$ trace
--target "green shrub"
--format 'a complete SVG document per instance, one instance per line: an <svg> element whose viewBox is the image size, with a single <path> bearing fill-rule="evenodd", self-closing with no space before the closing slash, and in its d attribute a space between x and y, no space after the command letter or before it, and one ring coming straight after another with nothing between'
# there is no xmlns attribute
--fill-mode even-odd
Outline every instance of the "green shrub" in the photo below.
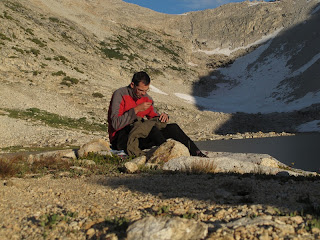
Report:
<svg viewBox="0 0 320 240"><path fill-rule="evenodd" d="M118 50L106 48L101 48L101 50L105 55L107 57L110 59L115 58L115 59L124 60L124 54L123 54Z"/></svg>
<svg viewBox="0 0 320 240"><path fill-rule="evenodd" d="M80 70L78 69L80 68L74 67L74 71L75 70L78 72L83 74L84 72Z"/></svg>
<svg viewBox="0 0 320 240"><path fill-rule="evenodd" d="M41 47L45 47L47 45L45 44L40 40L35 38L30 39L30 38L27 39L33 42L39 46Z"/></svg>
<svg viewBox="0 0 320 240"><path fill-rule="evenodd" d="M21 49L13 46L12 49L17 50L15 51L22 53L20 54L24 54L24 50Z"/></svg>
<svg viewBox="0 0 320 240"><path fill-rule="evenodd" d="M66 76L66 73L60 70L60 71L53 73L52 72L52 76Z"/></svg>
<svg viewBox="0 0 320 240"><path fill-rule="evenodd" d="M26 110L4 109L2 109L10 113L9 114L8 117L20 119L26 119L24 120L30 119L42 122L48 125L48 126L60 128L63 127L77 129L82 129L90 131L101 131L105 132L107 127L103 124L93 123L87 122L85 118L82 118L76 119L60 116L56 114L47 112L48 111L41 110L37 108L30 108Z"/></svg>
<svg viewBox="0 0 320 240"><path fill-rule="evenodd" d="M25 31L31 35L34 35L33 30L29 28L25 30Z"/></svg>
<svg viewBox="0 0 320 240"><path fill-rule="evenodd" d="M49 20L53 22L59 23L60 21L58 18L54 17L49 17Z"/></svg>
<svg viewBox="0 0 320 240"><path fill-rule="evenodd" d="M40 54L40 50L32 48L31 47L30 52L36 56L38 56Z"/></svg>
<svg viewBox="0 0 320 240"><path fill-rule="evenodd" d="M56 57L55 55L54 60L64 62L62 63L70 62L67 58L61 55L57 56Z"/></svg>
<svg viewBox="0 0 320 240"><path fill-rule="evenodd" d="M4 40L13 41L5 35L1 33L0 34L0 39L2 40Z"/></svg>
<svg viewBox="0 0 320 240"><path fill-rule="evenodd" d="M65 85L69 87L72 85L76 84L80 81L78 79L69 77L70 76L66 76L61 80L63 81L59 84Z"/></svg>
<svg viewBox="0 0 320 240"><path fill-rule="evenodd" d="M4 12L4 17L9 20L15 20L9 15L8 14L5 10Z"/></svg>
<svg viewBox="0 0 320 240"><path fill-rule="evenodd" d="M94 92L92 95L93 97L98 98L103 98L104 96L104 95L98 92Z"/></svg>

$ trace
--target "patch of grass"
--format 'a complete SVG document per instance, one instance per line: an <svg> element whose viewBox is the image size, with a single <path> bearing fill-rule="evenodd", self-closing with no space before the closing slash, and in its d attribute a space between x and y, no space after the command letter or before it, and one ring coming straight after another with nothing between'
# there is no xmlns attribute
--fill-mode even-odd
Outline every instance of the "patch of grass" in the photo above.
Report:
<svg viewBox="0 0 320 240"><path fill-rule="evenodd" d="M33 39L29 38L27 39L33 42L39 46L40 47L44 47L47 45L44 43L40 40L36 38L31 38Z"/></svg>
<svg viewBox="0 0 320 240"><path fill-rule="evenodd" d="M78 216L78 213L74 212L66 211L61 212L63 213L53 213L45 214L40 217L40 220L39 225L45 228L53 229L58 223L63 221L69 223L75 218Z"/></svg>
<svg viewBox="0 0 320 240"><path fill-rule="evenodd" d="M21 3L17 2L6 1L5 6L9 8L14 11L19 12L22 10L26 9L25 8Z"/></svg>
<svg viewBox="0 0 320 240"><path fill-rule="evenodd" d="M2 33L0 33L0 39L3 40L12 41L12 40Z"/></svg>
<svg viewBox="0 0 320 240"><path fill-rule="evenodd" d="M119 51L119 50L108 48L103 48L99 49L104 53L104 55L110 59L116 58L115 59L123 60L125 59L124 56L126 56Z"/></svg>
<svg viewBox="0 0 320 240"><path fill-rule="evenodd" d="M165 54L169 54L174 56L179 57L179 53L178 55L176 52L169 48L163 45L156 45L158 44L154 45L160 50L164 52Z"/></svg>
<svg viewBox="0 0 320 240"><path fill-rule="evenodd" d="M33 55L38 56L40 54L40 50L32 48L31 47L30 51Z"/></svg>
<svg viewBox="0 0 320 240"><path fill-rule="evenodd" d="M8 159L2 158L0 160L0 177L2 178L19 177L23 177L27 174L37 174L42 175L55 172L61 171L65 171L69 170L73 163L67 161L56 158L51 157L43 158L33 162L29 162L25 156L21 155L17 155L16 157L12 157Z"/></svg>
<svg viewBox="0 0 320 240"><path fill-rule="evenodd" d="M155 76L164 75L162 71L161 70L150 67L145 68L143 71L148 72L151 76Z"/></svg>
<svg viewBox="0 0 320 240"><path fill-rule="evenodd" d="M25 31L31 35L34 35L33 30L29 28L25 30Z"/></svg>
<svg viewBox="0 0 320 240"><path fill-rule="evenodd" d="M30 108L26 110L8 109L2 109L10 114L8 116L12 118L22 119L26 120L31 119L35 121L40 121L52 127L59 128L68 128L85 130L90 131L101 131L106 132L106 125L97 123L90 122L86 121L86 118L81 118L77 119L65 117L36 108Z"/></svg>
<svg viewBox="0 0 320 240"><path fill-rule="evenodd" d="M79 146L72 146L64 147L60 146L52 147L26 147L18 145L17 146L13 146L1 148L0 149L5 152L15 153L16 152L38 152L51 151L67 149L79 149Z"/></svg>
<svg viewBox="0 0 320 240"><path fill-rule="evenodd" d="M56 56L53 58L54 60L63 62L65 65L66 62L70 62L67 58L61 55L57 56Z"/></svg>
<svg viewBox="0 0 320 240"><path fill-rule="evenodd" d="M111 172L116 173L121 172L124 168L124 164L133 159L130 157L126 158L122 158L116 155L103 155L95 153L90 153L84 158L87 160L91 160L95 162L95 165L91 165L87 166L91 173L98 174L107 174Z"/></svg>
<svg viewBox="0 0 320 240"><path fill-rule="evenodd" d="M202 174L215 173L216 171L217 165L212 161L210 161L206 159L202 160L201 160L192 163L190 169L187 171L194 174Z"/></svg>
<svg viewBox="0 0 320 240"><path fill-rule="evenodd" d="M40 64L41 68L44 68L48 66L47 64L43 63Z"/></svg>
<svg viewBox="0 0 320 240"><path fill-rule="evenodd" d="M11 160L5 159L0 159L0 178L5 178L15 176L19 170L19 167L14 163L16 162Z"/></svg>
<svg viewBox="0 0 320 240"><path fill-rule="evenodd" d="M65 85L69 87L75 84L78 84L79 82L80 81L76 78L74 78L67 76L65 76L62 80L60 84L63 85Z"/></svg>
<svg viewBox="0 0 320 240"><path fill-rule="evenodd" d="M319 218L315 218L308 220L307 219L306 229L307 231L311 231L313 228L317 228L320 229L320 218L318 217Z"/></svg>
<svg viewBox="0 0 320 240"><path fill-rule="evenodd" d="M111 44L108 44L104 42L100 42L101 47L100 50L104 55L110 59L114 59L125 60L126 58L131 61L135 59L138 56L135 54L129 54L123 53L120 51L124 49L127 50L129 49L129 46L123 41L119 39L123 39L119 36L118 35L118 40L109 40L112 41L116 41L115 46L116 44L115 48L111 47Z"/></svg>
<svg viewBox="0 0 320 240"><path fill-rule="evenodd" d="M79 69L78 67L76 67L72 68L78 72L83 74L84 72Z"/></svg>
<svg viewBox="0 0 320 240"><path fill-rule="evenodd" d="M52 22L59 23L60 21L58 18L54 17L49 17L49 20Z"/></svg>
<svg viewBox="0 0 320 240"><path fill-rule="evenodd" d="M107 225L111 225L111 226L113 229L112 230L119 232L125 233L127 229L129 226L130 221L127 218L123 217L113 217L115 218L106 217L105 222Z"/></svg>
<svg viewBox="0 0 320 240"><path fill-rule="evenodd" d="M17 50L15 51L22 53L20 54L24 54L24 50L21 49L17 47L13 46L12 49Z"/></svg>
<svg viewBox="0 0 320 240"><path fill-rule="evenodd" d="M92 96L96 98L103 98L104 96L104 95L98 92L94 92L93 94L92 92Z"/></svg>
<svg viewBox="0 0 320 240"><path fill-rule="evenodd" d="M54 76L66 76L66 73L60 70L60 71L52 73L51 75Z"/></svg>
<svg viewBox="0 0 320 240"><path fill-rule="evenodd" d="M4 18L8 19L9 20L15 20L9 15L8 14L5 10L4 13Z"/></svg>
<svg viewBox="0 0 320 240"><path fill-rule="evenodd" d="M184 72L187 70L180 67L176 67L171 65L167 67L175 71Z"/></svg>

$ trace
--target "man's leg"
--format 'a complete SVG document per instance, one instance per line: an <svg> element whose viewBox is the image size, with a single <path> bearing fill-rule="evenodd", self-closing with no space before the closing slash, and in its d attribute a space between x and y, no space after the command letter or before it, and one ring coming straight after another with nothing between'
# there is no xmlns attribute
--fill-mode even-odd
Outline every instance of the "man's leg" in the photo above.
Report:
<svg viewBox="0 0 320 240"><path fill-rule="evenodd" d="M163 135L166 139L171 138L182 143L183 144L188 148L190 153L193 157L194 156L208 157L204 154L203 154L195 144L183 131L176 123L172 123L174 124L167 124L166 128L162 129L161 131Z"/></svg>
<svg viewBox="0 0 320 240"><path fill-rule="evenodd" d="M154 126L151 130L149 134L146 138L139 138L139 148L142 149L148 149L152 147L153 146L159 146L166 141L166 139L158 128Z"/></svg>

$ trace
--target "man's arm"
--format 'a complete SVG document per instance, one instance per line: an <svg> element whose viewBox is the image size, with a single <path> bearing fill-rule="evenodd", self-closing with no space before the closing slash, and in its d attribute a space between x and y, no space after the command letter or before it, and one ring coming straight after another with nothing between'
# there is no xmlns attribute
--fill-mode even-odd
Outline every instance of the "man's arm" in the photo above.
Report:
<svg viewBox="0 0 320 240"><path fill-rule="evenodd" d="M137 118L134 108L129 109L128 111L124 112L124 100L121 93L117 91L113 94L112 99L109 108L109 114L110 122L113 128L113 129L117 130L122 128L131 123Z"/></svg>

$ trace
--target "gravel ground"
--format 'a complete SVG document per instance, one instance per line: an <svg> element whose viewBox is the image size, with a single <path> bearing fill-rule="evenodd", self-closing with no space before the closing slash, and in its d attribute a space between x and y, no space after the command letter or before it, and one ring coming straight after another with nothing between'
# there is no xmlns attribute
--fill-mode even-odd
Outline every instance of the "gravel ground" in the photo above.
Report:
<svg viewBox="0 0 320 240"><path fill-rule="evenodd" d="M209 232L207 239L320 239L320 232L318 228L309 229L310 222L315 218L310 213L314 212L319 203L320 179L266 177L250 175L221 174L211 175L161 174L128 175L124 174L109 176L72 177L65 173L58 177L48 175L38 178L30 177L22 179L18 178L13 178L1 181L0 190L0 239L126 239L125 231L127 224L151 214L157 216L161 215L189 217L208 224ZM304 213L300 214L303 208Z"/></svg>

